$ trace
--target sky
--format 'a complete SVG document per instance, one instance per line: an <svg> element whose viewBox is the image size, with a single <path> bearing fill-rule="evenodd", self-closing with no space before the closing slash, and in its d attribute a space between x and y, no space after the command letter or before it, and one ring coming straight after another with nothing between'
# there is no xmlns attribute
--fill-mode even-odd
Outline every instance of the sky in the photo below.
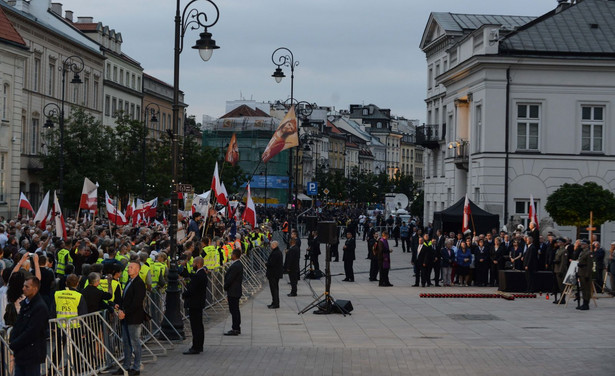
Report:
<svg viewBox="0 0 615 376"><path fill-rule="evenodd" d="M557 0L384 0L376 1L354 0L214 0L220 11L219 21L209 29L219 47L208 62L203 62L192 48L200 32L188 29L184 38L184 49L180 57L180 88L184 91L189 115L195 115L198 122L204 114L220 118L225 112L226 101L244 99L265 102L290 99L290 69L284 66L286 77L279 85L271 76L275 68L271 56L276 47L290 48L299 64L295 69L294 94L296 99L324 106L333 106L337 110L348 109L350 104L375 104L382 108L390 108L393 115L425 121L426 59L419 45L430 12L438 12L539 16L557 7ZM123 40L122 51L140 62L146 72L172 85L173 79L174 20L176 1L168 0L56 0L63 4L63 10L73 10L74 18L90 16L122 34ZM216 10L205 0L198 0L192 5L213 18ZM190 1L181 0L182 9Z"/></svg>

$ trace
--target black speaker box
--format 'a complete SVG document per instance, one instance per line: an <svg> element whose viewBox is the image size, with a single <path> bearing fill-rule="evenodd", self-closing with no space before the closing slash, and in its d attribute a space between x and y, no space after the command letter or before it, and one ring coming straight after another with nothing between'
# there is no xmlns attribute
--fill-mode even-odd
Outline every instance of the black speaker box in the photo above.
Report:
<svg viewBox="0 0 615 376"><path fill-rule="evenodd" d="M352 310L353 312L353 307L351 301L347 300L336 300L337 305L333 304L332 303L331 312L336 313L342 313L346 314L351 312ZM321 310L326 310L327 305L328 304L324 301L317 306ZM340 306L344 310L343 313L340 309Z"/></svg>
<svg viewBox="0 0 615 376"><path fill-rule="evenodd" d="M306 220L305 218L306 224L306 230L311 232L317 230L317 224L318 224L316 216L306 216Z"/></svg>
<svg viewBox="0 0 615 376"><path fill-rule="evenodd" d="M337 226L336 222L332 221L323 221L318 223L317 229L318 235L318 242L326 244L334 244L337 239Z"/></svg>

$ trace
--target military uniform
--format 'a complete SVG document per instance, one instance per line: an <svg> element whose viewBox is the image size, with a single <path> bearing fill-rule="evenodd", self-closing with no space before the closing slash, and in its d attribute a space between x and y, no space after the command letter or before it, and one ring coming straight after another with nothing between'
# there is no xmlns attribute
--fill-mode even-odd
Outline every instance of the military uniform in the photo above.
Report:
<svg viewBox="0 0 615 376"><path fill-rule="evenodd" d="M583 305L577 308L581 310L589 310L589 302L591 298L592 269L593 265L593 259L590 251L588 247L583 246L578 258L578 269L577 274L580 282L580 286L582 294L583 300Z"/></svg>
<svg viewBox="0 0 615 376"><path fill-rule="evenodd" d="M563 282L569 266L569 256L566 247L562 245L557 250L554 257L553 262L553 270L556 280L557 290L554 292L562 294L564 289ZM565 298L563 295L559 301L556 299L553 303L565 303Z"/></svg>

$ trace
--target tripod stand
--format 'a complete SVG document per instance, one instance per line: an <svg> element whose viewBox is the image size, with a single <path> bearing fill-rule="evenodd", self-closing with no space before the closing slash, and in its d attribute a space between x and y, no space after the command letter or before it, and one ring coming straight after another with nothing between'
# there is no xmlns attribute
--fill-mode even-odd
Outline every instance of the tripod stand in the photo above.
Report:
<svg viewBox="0 0 615 376"><path fill-rule="evenodd" d="M302 314L314 308L318 308L314 312L314 314L331 314L336 310L346 316L346 314L350 315L352 314L338 304L330 293L331 281L331 274L330 267L331 255L330 244L326 244L326 256L325 279L325 292L317 297L307 306L297 313Z"/></svg>

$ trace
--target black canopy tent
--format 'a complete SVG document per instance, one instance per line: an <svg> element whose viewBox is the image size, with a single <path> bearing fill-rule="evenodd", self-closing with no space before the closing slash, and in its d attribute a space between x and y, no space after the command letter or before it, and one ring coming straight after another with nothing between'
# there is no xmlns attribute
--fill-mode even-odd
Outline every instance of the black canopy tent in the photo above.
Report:
<svg viewBox="0 0 615 376"><path fill-rule="evenodd" d="M448 208L444 210L434 213L434 221L433 226L434 230L442 229L443 233L454 232L460 232L462 228L465 198L464 196L460 200ZM489 213L479 207L470 200L469 201L472 217L469 224L470 231L476 231L476 234L486 234L487 232L491 232L491 229L499 227L499 215ZM475 227L474 230L472 223L472 219Z"/></svg>

